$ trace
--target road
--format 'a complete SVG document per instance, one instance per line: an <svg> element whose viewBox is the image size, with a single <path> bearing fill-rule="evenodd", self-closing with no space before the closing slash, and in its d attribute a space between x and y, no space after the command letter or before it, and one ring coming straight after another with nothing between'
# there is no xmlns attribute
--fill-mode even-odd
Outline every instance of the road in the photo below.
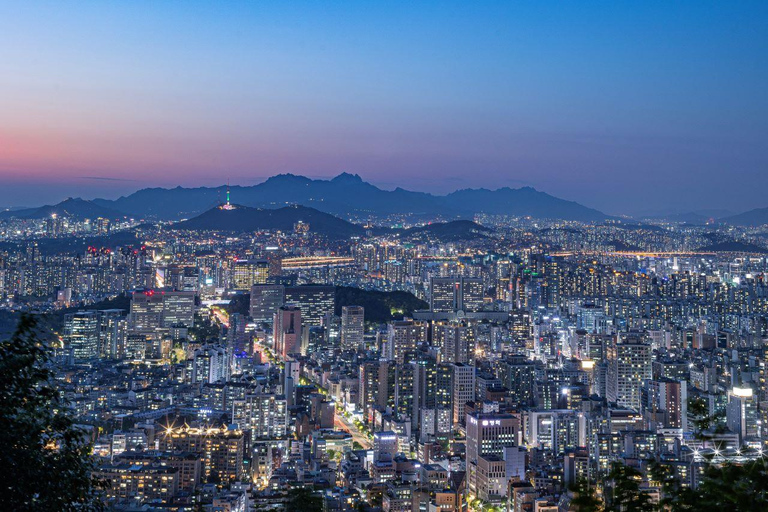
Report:
<svg viewBox="0 0 768 512"><path fill-rule="evenodd" d="M341 415L337 413L335 416L335 425L336 429L348 432L352 435L353 442L359 443L366 450L371 448L372 444L369 438L364 433L360 432L354 424L348 421Z"/></svg>

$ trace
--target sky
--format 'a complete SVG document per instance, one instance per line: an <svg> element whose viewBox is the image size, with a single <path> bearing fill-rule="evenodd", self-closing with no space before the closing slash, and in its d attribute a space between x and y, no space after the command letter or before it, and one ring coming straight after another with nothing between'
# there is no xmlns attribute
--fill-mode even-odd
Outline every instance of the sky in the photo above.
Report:
<svg viewBox="0 0 768 512"><path fill-rule="evenodd" d="M69 196L113 198L145 187L248 185L285 172L321 178L350 171L379 186L445 193L461 188L528 186L617 215L721 208L738 212L768 204L768 1L593 2L589 1L340 2L89 1L0 1L0 206L30 206L57 202Z"/></svg>

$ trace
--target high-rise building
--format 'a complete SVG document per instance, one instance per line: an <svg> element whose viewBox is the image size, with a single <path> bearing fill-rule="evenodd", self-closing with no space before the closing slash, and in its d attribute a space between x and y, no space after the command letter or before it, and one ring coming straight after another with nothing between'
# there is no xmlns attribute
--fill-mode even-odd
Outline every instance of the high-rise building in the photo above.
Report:
<svg viewBox="0 0 768 512"><path fill-rule="evenodd" d="M344 350L356 350L363 346L364 330L364 308L361 306L343 306L341 313L341 348Z"/></svg>
<svg viewBox="0 0 768 512"><path fill-rule="evenodd" d="M493 497L506 494L506 489L500 490L507 484L506 473L506 465L504 458L506 448L518 446L521 440L520 427L520 418L514 414L474 412L466 416L466 464L469 492L486 500Z"/></svg>
<svg viewBox="0 0 768 512"><path fill-rule="evenodd" d="M255 322L272 324L277 309L284 305L285 286L281 285L270 285L261 284L252 286L250 297L250 315Z"/></svg>
<svg viewBox="0 0 768 512"><path fill-rule="evenodd" d="M136 291L132 294L129 318L129 330L140 332L148 332L160 328L168 328L176 326L194 327L195 297L195 292L153 290Z"/></svg>
<svg viewBox="0 0 768 512"><path fill-rule="evenodd" d="M729 393L729 400L726 410L726 423L729 429L738 435L742 443L751 438L753 440L758 439L761 434L761 424L757 401L752 389L745 387L734 387Z"/></svg>
<svg viewBox="0 0 768 512"><path fill-rule="evenodd" d="M465 420L465 407L468 402L474 401L475 395L475 367L462 363L455 363L451 365L452 371L451 385L453 404L453 423L456 425L463 425Z"/></svg>
<svg viewBox="0 0 768 512"><path fill-rule="evenodd" d="M324 318L328 315L334 313L335 305L335 286L311 285L304 286L285 287L285 305L296 305L301 311L302 322L307 325L321 325Z"/></svg>
<svg viewBox="0 0 768 512"><path fill-rule="evenodd" d="M301 344L302 322L302 311L296 306L284 306L279 308L275 314L273 323L274 347L276 352L285 358L290 354L295 354L300 352Z"/></svg>
<svg viewBox="0 0 768 512"><path fill-rule="evenodd" d="M466 323L453 322L445 325L435 325L434 330L434 334L433 345L439 347L442 361L447 362L456 362L467 363L474 360L475 341L476 337L474 326L469 325Z"/></svg>
<svg viewBox="0 0 768 512"><path fill-rule="evenodd" d="M95 311L82 311L65 315L64 329L64 333L63 337L65 345L71 348L75 361L82 361L97 358L99 355L99 330L98 313Z"/></svg>
<svg viewBox="0 0 768 512"><path fill-rule="evenodd" d="M233 266L233 288L236 290L249 291L254 284L266 284L269 274L269 264L267 260L236 260Z"/></svg>
<svg viewBox="0 0 768 512"><path fill-rule="evenodd" d="M411 320L389 322L388 327L385 357L390 360L394 360L399 364L404 364L406 353L414 351L419 344L427 341L427 334L426 325L422 322Z"/></svg>
<svg viewBox="0 0 768 512"><path fill-rule="evenodd" d="M193 371L192 382L197 383L214 383L226 380L229 375L228 368L228 359L226 350L224 347L216 345L208 345L195 350L193 357Z"/></svg>
<svg viewBox="0 0 768 512"><path fill-rule="evenodd" d="M640 412L641 402L641 389L645 381L652 379L652 353L650 344L646 343L640 334L629 333L618 338L607 350L608 368L606 379L606 391L608 401L617 403L620 407L626 407Z"/></svg>
<svg viewBox="0 0 768 512"><path fill-rule="evenodd" d="M127 323L125 316L125 311L120 309L98 310L99 322L99 353L101 357L115 359L123 356L122 352L124 347Z"/></svg>
<svg viewBox="0 0 768 512"><path fill-rule="evenodd" d="M484 303L484 286L481 278L453 277L445 278L431 278L430 283L430 312L453 312L457 311L472 312L481 311Z"/></svg>

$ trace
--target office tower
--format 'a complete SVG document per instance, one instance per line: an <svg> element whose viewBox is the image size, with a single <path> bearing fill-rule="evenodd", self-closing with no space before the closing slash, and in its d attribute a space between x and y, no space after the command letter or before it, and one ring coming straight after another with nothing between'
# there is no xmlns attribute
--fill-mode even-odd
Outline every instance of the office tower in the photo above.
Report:
<svg viewBox="0 0 768 512"><path fill-rule="evenodd" d="M484 303L484 288L482 279L478 278L452 277L446 278L432 278L430 281L430 311L435 312L453 312L457 311L472 312L481 311Z"/></svg>
<svg viewBox="0 0 768 512"><path fill-rule="evenodd" d="M249 291L254 284L266 284L269 274L269 263L265 260L236 260L233 266L233 289L243 291Z"/></svg>
<svg viewBox="0 0 768 512"><path fill-rule="evenodd" d="M162 327L163 311L163 299L162 294L153 290L144 290L146 291L132 292L129 316L129 327L131 331L152 331L158 328Z"/></svg>
<svg viewBox="0 0 768 512"><path fill-rule="evenodd" d="M180 292L156 290L146 290L132 293L129 317L129 326L131 331L152 331L158 328L169 328L175 326L194 327L195 297L194 292Z"/></svg>
<svg viewBox="0 0 768 512"><path fill-rule="evenodd" d="M262 284L251 287L250 304L250 315L256 323L272 323L277 309L284 305L285 286L281 285L267 285Z"/></svg>
<svg viewBox="0 0 768 512"><path fill-rule="evenodd" d="M499 375L503 386L509 390L510 401L517 406L533 404L534 400L533 390L536 375L535 370L535 365L524 356L518 356L507 359L501 362L499 366Z"/></svg>
<svg viewBox="0 0 768 512"><path fill-rule="evenodd" d="M381 432L375 432L373 436L373 458L375 463L384 462L391 462L396 454L398 453L398 437L396 433L392 431L385 431Z"/></svg>
<svg viewBox="0 0 768 512"><path fill-rule="evenodd" d="M649 423L669 428L682 428L684 432L688 430L687 418L687 404L688 400L687 393L687 382L660 377L662 378L646 381L642 391L643 411Z"/></svg>
<svg viewBox="0 0 768 512"><path fill-rule="evenodd" d="M298 306L301 311L302 322L307 325L321 325L324 317L329 314L333 314L335 307L335 286L307 285L303 286L285 287L285 304Z"/></svg>
<svg viewBox="0 0 768 512"><path fill-rule="evenodd" d="M99 330L98 313L95 311L80 311L82 312L70 313L65 316L63 340L66 346L72 350L75 361L83 361L99 357Z"/></svg>
<svg viewBox="0 0 768 512"><path fill-rule="evenodd" d="M451 383L453 406L453 413L452 418L454 425L463 425L465 421L465 407L467 402L474 401L475 395L475 367L462 363L451 363L452 374Z"/></svg>
<svg viewBox="0 0 768 512"><path fill-rule="evenodd" d="M474 412L466 416L466 463L469 492L485 500L493 496L506 495L506 489L500 490L502 486L506 488L506 465L504 458L506 448L518 446L520 441L520 420L518 416L510 414Z"/></svg>
<svg viewBox="0 0 768 512"><path fill-rule="evenodd" d="M729 400L726 410L726 424L731 431L739 435L740 441L743 445L747 439L753 440L759 439L761 432L761 424L757 401L752 389L744 387L734 387L729 393Z"/></svg>
<svg viewBox="0 0 768 512"><path fill-rule="evenodd" d="M474 353L476 342L476 332L474 327L465 323L451 323L444 325L435 325L433 344L439 347L442 361L447 362L453 362L468 363L474 360Z"/></svg>
<svg viewBox="0 0 768 512"><path fill-rule="evenodd" d="M449 434L453 428L453 404L451 390L453 370L451 364L439 364L432 360L411 363L414 369L412 426L413 431L418 430L421 440L426 440Z"/></svg>
<svg viewBox="0 0 768 512"><path fill-rule="evenodd" d="M302 314L300 309L295 306L283 306L278 309L274 316L273 328L274 344L275 351L284 358L291 354L299 353L301 344L302 322Z"/></svg>
<svg viewBox="0 0 768 512"><path fill-rule="evenodd" d="M622 336L613 343L609 348L607 356L608 362L608 372L606 376L606 391L608 401L640 412L641 402L641 389L645 381L652 378L652 359L651 346L642 339L641 335L631 333Z"/></svg>
<svg viewBox="0 0 768 512"><path fill-rule="evenodd" d="M364 330L364 308L361 306L343 306L341 313L341 348L344 350L356 350L363 346Z"/></svg>
<svg viewBox="0 0 768 512"><path fill-rule="evenodd" d="M101 357L115 359L123 356L122 351L124 347L127 323L124 310L118 309L98 310L99 336L99 353Z"/></svg>
<svg viewBox="0 0 768 512"><path fill-rule="evenodd" d="M367 413L371 408L376 407L383 410L387 408L394 408L395 399L396 365L393 361L367 361L360 366L359 387L359 404L362 409L367 421L368 419Z"/></svg>
<svg viewBox="0 0 768 512"><path fill-rule="evenodd" d="M385 354L386 359L394 360L399 364L404 364L406 353L414 351L418 345L427 341L427 332L425 323L410 320L390 322L388 325L387 340Z"/></svg>
<svg viewBox="0 0 768 512"><path fill-rule="evenodd" d="M229 375L228 369L229 367L226 348L216 345L208 345L195 350L193 357L193 370L192 383L214 383L226 380Z"/></svg>
<svg viewBox="0 0 768 512"><path fill-rule="evenodd" d="M451 312L456 310L457 302L457 292L458 284L456 279L452 278L432 278L430 281L430 311L435 312Z"/></svg>
<svg viewBox="0 0 768 512"><path fill-rule="evenodd" d="M162 327L168 328L177 326L194 327L195 297L195 292L175 291L160 291L163 302Z"/></svg>

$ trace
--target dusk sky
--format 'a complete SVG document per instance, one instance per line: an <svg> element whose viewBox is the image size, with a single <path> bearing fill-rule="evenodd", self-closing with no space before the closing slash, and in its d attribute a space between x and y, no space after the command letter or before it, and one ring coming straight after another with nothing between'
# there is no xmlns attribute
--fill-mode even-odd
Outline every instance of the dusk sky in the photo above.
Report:
<svg viewBox="0 0 768 512"><path fill-rule="evenodd" d="M55 203L69 196L113 198L148 186L249 185L281 172L328 178L347 170L377 185L443 193L466 187L529 186L612 213L725 208L736 211L768 206L768 1L685 2L325 2L102 2L0 2L0 206Z"/></svg>

